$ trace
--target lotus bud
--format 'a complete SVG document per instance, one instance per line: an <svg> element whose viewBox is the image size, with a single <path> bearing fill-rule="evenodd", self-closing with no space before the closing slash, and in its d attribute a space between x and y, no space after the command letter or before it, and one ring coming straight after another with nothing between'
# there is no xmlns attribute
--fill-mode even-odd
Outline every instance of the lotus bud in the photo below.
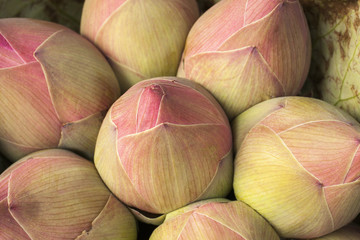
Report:
<svg viewBox="0 0 360 240"><path fill-rule="evenodd" d="M340 228L351 222L360 213L360 124L348 114L337 108L321 100L303 97L283 97L269 100L256 105L235 118L233 124L233 131L236 149L234 183L234 190L236 199L243 201L268 220L282 238L314 238L327 234Z"/></svg>
<svg viewBox="0 0 360 240"><path fill-rule="evenodd" d="M178 68L187 35L191 27L198 17L199 12L196 0L150 0L145 1L131 0L110 1L96 0L86 0L84 4L80 30L81 34L93 42L108 58L118 78L122 89L127 89L139 81L150 78L162 76L175 76Z"/></svg>
<svg viewBox="0 0 360 240"><path fill-rule="evenodd" d="M318 84L321 98L326 101L348 112L360 122L360 85L359 81L360 75L360 67L357 60L359 54L360 34L359 24L360 16L360 1L333 1L329 0L319 1L310 0L304 1L304 8L308 16L310 26L312 30L313 51L311 79Z"/></svg>
<svg viewBox="0 0 360 240"><path fill-rule="evenodd" d="M36 152L26 156L12 165L4 172L0 176L0 240L21 240L36 239L40 240L67 239L83 240L88 239L136 239L137 234L135 218L125 206L110 193L99 176L93 163L69 151L60 149L51 149Z"/></svg>
<svg viewBox="0 0 360 240"><path fill-rule="evenodd" d="M143 81L135 85L120 97L110 108L102 124L96 144L94 161L97 169L104 182L119 199L132 208L144 212L143 216L148 216L147 213L162 214L175 210L197 200L226 196L231 189L233 172L232 145L231 129L225 114L219 105L211 95L200 86L188 80L171 77L162 77Z"/></svg>
<svg viewBox="0 0 360 240"><path fill-rule="evenodd" d="M251 106L257 103L273 97L288 95L296 95L302 87L308 72L311 53L311 45L309 29L301 6L297 0L275 0L271 1L255 0L221 0L201 16L191 29L187 38L184 52L177 76L184 77L199 83L212 93L222 106L227 114L231 119Z"/></svg>
<svg viewBox="0 0 360 240"><path fill-rule="evenodd" d="M156 228L152 234L149 240L159 240L166 239L170 240L187 239L205 239L209 240L228 239L255 240L263 239L270 240L279 240L280 238L267 221L255 211L241 201L231 201L224 199L211 199L197 202L168 214L163 224Z"/></svg>
<svg viewBox="0 0 360 240"><path fill-rule="evenodd" d="M324 236L314 239L312 240L359 240L360 238L360 228L358 225L352 224L350 224L336 231Z"/></svg>
<svg viewBox="0 0 360 240"><path fill-rule="evenodd" d="M120 90L115 75L103 55L88 41L76 33L58 24L37 20L17 18L0 19L0 84L1 88L0 101L0 149L9 160L14 161L29 153L46 148L67 148L80 153L92 159L97 135L105 112L120 95Z"/></svg>

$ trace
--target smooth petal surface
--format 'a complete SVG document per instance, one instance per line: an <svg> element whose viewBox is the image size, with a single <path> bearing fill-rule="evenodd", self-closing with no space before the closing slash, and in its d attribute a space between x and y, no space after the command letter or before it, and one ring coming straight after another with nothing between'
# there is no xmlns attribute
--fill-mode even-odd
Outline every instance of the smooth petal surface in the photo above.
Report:
<svg viewBox="0 0 360 240"><path fill-rule="evenodd" d="M359 180L349 183L342 184L330 186L324 188L324 191L328 205L334 220L335 226L335 230L343 226L349 224L353 220L354 220L360 211L360 201L358 200L360 197L360 182Z"/></svg>
<svg viewBox="0 0 360 240"><path fill-rule="evenodd" d="M151 211L156 211L152 206L147 203L137 191L134 187L123 167L117 154L117 145L116 141L117 137L117 130L115 125L111 120L111 108L107 114L100 129L96 144L94 160L95 165L98 172L108 188L112 190L112 192L124 202L132 202L132 205L143 206L147 209L154 209Z"/></svg>
<svg viewBox="0 0 360 240"><path fill-rule="evenodd" d="M218 51L223 51L237 49L249 46L256 46L268 64L283 86L286 95L296 95L302 86L309 70L311 53L310 42L310 36L306 20L301 7L298 1L284 1L277 6L270 14L258 21L241 29L223 43L218 49Z"/></svg>
<svg viewBox="0 0 360 240"><path fill-rule="evenodd" d="M305 238L314 237L314 234L319 234L318 236L328 233L334 230L334 224L325 199L321 182L308 172L300 165L284 143L276 133L267 127L262 125L258 125L249 132L236 156L235 161L234 189L236 198L243 201L253 208L272 224L275 229L282 237L291 238Z"/></svg>
<svg viewBox="0 0 360 240"><path fill-rule="evenodd" d="M119 140L117 147L120 160L125 171L134 186L147 202L152 203L157 213L165 213L182 206L193 201L207 188L215 174L220 161L226 154L231 140L223 126L210 125L196 126L179 126L171 124L163 124L150 131L144 132L140 134L127 136ZM144 209L143 206L134 206L141 209L152 212L151 209ZM218 194L225 196L227 192ZM201 174L197 169L202 169ZM218 136L214 139L210 136ZM125 192L120 195L126 194Z"/></svg>
<svg viewBox="0 0 360 240"><path fill-rule="evenodd" d="M269 117L276 112L280 110L285 107L286 103L286 98L276 98L266 101L265 101L255 105L246 111L236 117L232 122L232 131L237 134L234 134L234 150L236 153L239 149L247 133L255 126L260 122Z"/></svg>
<svg viewBox="0 0 360 240"><path fill-rule="evenodd" d="M0 69L19 65L23 64L24 62L13 47L11 45L5 37L0 33Z"/></svg>
<svg viewBox="0 0 360 240"><path fill-rule="evenodd" d="M61 130L61 138L59 142L58 147L66 149L72 149L75 145L77 149L73 149L74 152L78 151L89 159L93 159L95 147L96 140L99 132L100 127L104 118L104 113L99 113L95 114L88 117L75 122L72 122L62 126Z"/></svg>
<svg viewBox="0 0 360 240"><path fill-rule="evenodd" d="M263 18L267 15L271 13L278 5L283 4L286 2L296 2L296 0L281 0L267 1L265 2L261 0L246 0L246 6L244 16L244 26L245 26Z"/></svg>
<svg viewBox="0 0 360 240"><path fill-rule="evenodd" d="M13 171L9 180L9 196L8 198L10 211L15 220L20 223L32 239L58 239L75 238L85 229L90 229L91 225L90 219L94 219L105 205L110 193L104 186L91 163L84 160L80 160L76 158L52 157L54 158L39 158L29 159Z"/></svg>
<svg viewBox="0 0 360 240"><path fill-rule="evenodd" d="M244 18L238 17L244 15L246 5L246 1L232 0L223 1L223 0L205 12L195 23L191 29L187 38L183 58L186 59L199 53L217 50L224 41L235 32L243 27Z"/></svg>
<svg viewBox="0 0 360 240"><path fill-rule="evenodd" d="M154 231L150 238L151 240L160 239L169 236L167 239L214 239L212 240L221 239L256 240L257 239L279 239L276 233L264 219L250 207L239 201L225 202L218 201L215 198L213 201L209 200L195 203L196 207L191 210L193 204L189 205L189 207L185 207L186 211L184 212L180 209L174 212L177 215L165 220L165 222Z"/></svg>
<svg viewBox="0 0 360 240"><path fill-rule="evenodd" d="M284 103L281 109L270 115L264 118L260 123L267 126L272 129L277 133L283 132L288 130L296 126L315 121L338 120L353 126L355 129L359 129L359 124L347 114L339 109L335 108L329 104L323 101L316 99L304 97L284 97L283 99ZM269 103L273 101L274 105L279 100L271 99Z"/></svg>
<svg viewBox="0 0 360 240"><path fill-rule="evenodd" d="M51 146L57 146L60 135L60 130L61 124L58 119L50 98L48 93L48 89L40 65L36 62L28 64L0 70L0 83L1 87L0 102L1 107L0 112L0 131L1 141L5 144L11 144L26 149L39 149ZM15 161L18 157L22 156L23 152L15 153L11 160ZM6 148L3 148L5 152L11 156L6 150Z"/></svg>
<svg viewBox="0 0 360 240"><path fill-rule="evenodd" d="M97 49L90 43L74 32L65 30L56 33L39 47L34 54L43 67L44 72L54 106L61 122L66 123L79 120L86 117L105 110L118 98L120 94L117 81L115 76L105 59Z"/></svg>
<svg viewBox="0 0 360 240"><path fill-rule="evenodd" d="M104 5L102 0L86 0L84 3L82 15L82 19L86 19L81 21L80 32L81 34L90 40L94 40L98 31L101 27L101 26L105 24L107 19L110 18L113 13L123 4L128 0L108 0ZM96 9L96 11L93 10Z"/></svg>
<svg viewBox="0 0 360 240"><path fill-rule="evenodd" d="M170 1L166 0L157 0L155 5L152 1L129 0L122 4L121 7L110 16L98 31L95 39L92 39L103 51L108 56L119 64L118 66L133 69L133 71L143 76L143 79L160 76L168 76L175 75L178 67L187 34L194 21L198 18L198 11L196 2L192 0L183 1L175 0ZM120 79L122 88L126 89L135 84L137 79L125 79ZM122 73L121 69L115 71ZM152 29L152 31L147 30Z"/></svg>
<svg viewBox="0 0 360 240"><path fill-rule="evenodd" d="M281 84L257 49L253 47L249 47L235 51L202 53L190 58L185 64L186 77L194 80L199 83L212 93L223 107L230 119L234 117L256 103L275 97L281 96L285 94L284 88Z"/></svg>
<svg viewBox="0 0 360 240"><path fill-rule="evenodd" d="M2 199L4 200L0 200L0 238L3 240L12 240L16 239L21 240L31 240L31 239L24 230L13 217L9 211L8 210L8 203L7 199ZM11 229L11 231L8 230Z"/></svg>
<svg viewBox="0 0 360 240"><path fill-rule="evenodd" d="M360 133L356 131L353 127L342 122L334 121L315 121L302 124L280 133L279 135L297 160L305 169L316 177L323 185L328 186L346 182L348 173L352 166L352 164L355 154L358 150L359 146ZM354 179L348 179L349 182L354 181Z"/></svg>
<svg viewBox="0 0 360 240"><path fill-rule="evenodd" d="M97 240L101 239L104 240L120 240L131 239L135 240L137 236L137 231L135 219L127 208L119 201L111 194L104 208L101 212L95 219L92 223L91 231L85 231L79 236L74 240Z"/></svg>
<svg viewBox="0 0 360 240"><path fill-rule="evenodd" d="M0 22L0 33L8 42L21 60L25 63L31 62L35 60L33 53L42 43L54 33L59 30L65 29L65 27L54 23L24 18L3 18Z"/></svg>

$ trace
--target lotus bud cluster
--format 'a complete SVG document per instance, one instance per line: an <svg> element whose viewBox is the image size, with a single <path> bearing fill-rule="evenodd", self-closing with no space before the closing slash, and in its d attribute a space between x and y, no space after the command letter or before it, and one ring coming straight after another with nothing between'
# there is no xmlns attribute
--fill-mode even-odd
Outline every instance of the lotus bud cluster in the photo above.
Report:
<svg viewBox="0 0 360 240"><path fill-rule="evenodd" d="M314 239L312 240L359 240L360 238L360 226L354 224L350 224L336 231L324 236Z"/></svg>
<svg viewBox="0 0 360 240"><path fill-rule="evenodd" d="M360 32L359 24L360 18L360 1L335 1L327 0L323 1L303 0L306 12L308 16L310 26L312 30L313 48L312 69L310 77L319 84L320 95L322 99L348 112L360 122L360 68L358 61L360 38L359 40Z"/></svg>
<svg viewBox="0 0 360 240"><path fill-rule="evenodd" d="M337 108L323 101L311 98L299 97L281 97L260 103L241 114L234 120L233 129L236 151L234 181L234 190L236 198L246 203L269 221L282 238L315 238L332 232L351 222L360 213L360 149L360 124L348 114Z"/></svg>
<svg viewBox="0 0 360 240"><path fill-rule="evenodd" d="M76 33L60 25L44 21L18 18L0 19L0 22L0 143L0 148L9 160L14 161L27 154L41 149L58 147L71 149L80 152L89 158L93 156L96 138L102 121L104 117L104 113L120 95L120 89L114 73L104 57L91 43Z"/></svg>
<svg viewBox="0 0 360 240"><path fill-rule="evenodd" d="M162 77L143 81L135 85L120 97L110 108L101 127L96 145L94 161L96 167L105 183L120 200L133 208L147 213L164 214L184 206L197 200L215 197L223 197L227 195L231 188L233 176L232 141L231 129L227 118L220 106L210 94L199 85L188 80L171 77Z"/></svg>
<svg viewBox="0 0 360 240"><path fill-rule="evenodd" d="M135 240L137 236L135 219L128 209L110 193L99 176L93 163L69 151L60 149L51 149L33 153L16 162L0 175L0 240L22 240L35 239L39 240L68 239L84 240L89 239L102 239L106 240L119 239L131 239Z"/></svg>
<svg viewBox="0 0 360 240"><path fill-rule="evenodd" d="M102 50L109 60L118 78L122 89L127 89L141 80L162 76L175 76L178 68L187 35L191 27L198 17L199 12L196 0L148 0L144 1L134 0L105 1L101 0L86 0L83 9L80 32Z"/></svg>
<svg viewBox="0 0 360 240"><path fill-rule="evenodd" d="M309 29L301 6L298 0L275 0L271 1L255 0L222 0L207 11L197 20L188 35L180 67L177 76L184 77L199 83L212 93L222 106L227 114L231 119L251 106L257 103L274 97L288 95L296 95L303 85L309 70L311 51L311 45Z"/></svg>
<svg viewBox="0 0 360 240"><path fill-rule="evenodd" d="M156 228L152 234L149 240L160 240L165 239L170 240L203 239L211 240L226 239L257 240L261 239L272 240L280 240L280 238L268 222L255 211L241 201L231 201L224 199L214 199L197 202L168 214L163 224Z"/></svg>

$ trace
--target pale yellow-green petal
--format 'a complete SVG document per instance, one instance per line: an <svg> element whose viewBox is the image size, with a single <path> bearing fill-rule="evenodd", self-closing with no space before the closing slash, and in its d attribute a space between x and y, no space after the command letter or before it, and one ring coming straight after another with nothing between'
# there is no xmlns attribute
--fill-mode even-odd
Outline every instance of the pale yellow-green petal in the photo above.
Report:
<svg viewBox="0 0 360 240"><path fill-rule="evenodd" d="M87 159L92 160L94 157L95 146L100 127L104 118L104 113L99 112L86 118L80 120L75 122L68 123L62 127L61 138L58 147L68 149L73 151L78 152L86 157Z"/></svg>
<svg viewBox="0 0 360 240"><path fill-rule="evenodd" d="M350 222L355 219L355 217L359 215L360 211L360 182L359 180L349 183L340 184L327 187L324 188L326 199L330 210L334 219L335 229L342 227Z"/></svg>
<svg viewBox="0 0 360 240"><path fill-rule="evenodd" d="M185 63L185 69L186 77L199 83L214 95L229 117L230 120L251 106L262 101L279 96L283 96L285 92L282 85L267 64L256 47L247 47L242 49L230 51L218 52L209 52L196 55L188 59Z"/></svg>
<svg viewBox="0 0 360 240"><path fill-rule="evenodd" d="M99 30L96 37L95 42L110 58L119 63L121 68L115 71L122 73L122 66L134 70L134 72L147 78L162 76L175 76L178 67L188 31L198 16L198 12L196 2L192 0L183 1L175 0L171 1L165 0L157 0L155 5L153 1L128 0L118 10L111 15ZM129 79L120 79L120 85L127 87L136 80ZM125 73L125 76L130 74Z"/></svg>
<svg viewBox="0 0 360 240"><path fill-rule="evenodd" d="M91 222L101 211L106 203L110 193L103 184L94 167L91 163L83 159L76 158L65 156L56 156L52 157L50 153L48 157L38 157L30 158L24 162L12 172L9 181L9 190L8 199L10 212L16 221L20 223L32 239L63 239L70 238L74 239L84 230L89 230L91 227Z"/></svg>
<svg viewBox="0 0 360 240"><path fill-rule="evenodd" d="M333 230L333 223L331 215L326 203L321 183L301 166L274 131L267 127L262 125L258 125L251 130L243 142L240 150L237 154L235 160L235 165L234 188L236 198L243 201L248 204L268 220L278 233L283 237L292 238L302 238L313 237L314 233L329 231Z"/></svg>
<svg viewBox="0 0 360 240"><path fill-rule="evenodd" d="M117 154L117 146L116 142L117 138L117 131L116 127L110 119L111 108L107 114L100 129L96 144L95 150L94 161L96 167L104 182L107 186L114 194L117 197L123 202L131 206L141 206L145 209L151 209L152 212L157 210L149 203L142 198L132 184L125 171L123 167Z"/></svg>
<svg viewBox="0 0 360 240"><path fill-rule="evenodd" d="M54 34L35 51L35 56L42 65L53 103L59 118L62 123L66 123L76 121L102 111L107 110L120 94L118 83L114 74L103 55L89 42L76 33L69 30L64 30Z"/></svg>
<svg viewBox="0 0 360 240"><path fill-rule="evenodd" d="M5 146L1 148L10 160L14 161L33 150L37 150L42 148L55 147L59 141L61 124L59 121L52 105L45 79L40 66L36 61L25 65L0 70L0 85L2 86L0 92L0 125L0 142Z"/></svg>
<svg viewBox="0 0 360 240"><path fill-rule="evenodd" d="M137 240L137 227L136 222L134 217L128 209L116 198L111 194L104 208L92 223L91 229L89 231L85 231L79 236L74 240L133 240Z"/></svg>

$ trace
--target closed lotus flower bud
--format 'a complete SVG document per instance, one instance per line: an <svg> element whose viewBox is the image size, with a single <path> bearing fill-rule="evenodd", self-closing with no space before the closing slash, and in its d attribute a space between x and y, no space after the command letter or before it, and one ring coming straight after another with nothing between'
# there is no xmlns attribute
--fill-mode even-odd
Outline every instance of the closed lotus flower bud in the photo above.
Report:
<svg viewBox="0 0 360 240"><path fill-rule="evenodd" d="M51 149L33 153L16 162L0 175L0 240L25 240L32 239L43 240L66 239L87 240L94 239L110 240L121 239L136 239L137 234L135 218L125 206L113 196L103 183L95 168L94 164L69 151L58 149Z"/></svg>
<svg viewBox="0 0 360 240"><path fill-rule="evenodd" d="M234 119L233 131L236 149L234 184L234 190L236 198L245 202L268 220L280 236L288 238L314 238L327 234L344 226L352 221L360 213L360 149L360 125L350 115L327 103L317 99L301 97L284 97L265 101L249 109Z"/></svg>
<svg viewBox="0 0 360 240"><path fill-rule="evenodd" d="M120 90L115 76L103 55L88 41L76 33L60 25L44 21L18 18L0 20L0 149L12 162L31 152L47 148L68 148L81 153L92 159L97 135L102 121L104 117L104 113L120 95Z"/></svg>
<svg viewBox="0 0 360 240"><path fill-rule="evenodd" d="M310 76L314 82L318 83L320 94L322 99L348 112L360 122L360 67L357 60L359 55L360 33L359 23L360 19L360 1L339 1L325 0L321 1L307 0L303 0L304 8L308 16L313 42L313 49L312 68L310 72Z"/></svg>
<svg viewBox="0 0 360 240"><path fill-rule="evenodd" d="M334 232L319 238L313 239L314 240L359 240L360 238L360 228L359 226L354 224L350 224Z"/></svg>
<svg viewBox="0 0 360 240"><path fill-rule="evenodd" d="M107 114L101 127L96 145L94 162L96 167L105 183L116 196L127 205L147 213L164 214L184 206L196 200L226 196L231 189L233 165L232 154L232 139L231 130L225 114L213 97L200 86L187 80L173 77L164 77L143 81L133 86L112 105Z"/></svg>
<svg viewBox="0 0 360 240"><path fill-rule="evenodd" d="M214 240L222 239L257 240L263 239L270 240L279 240L280 238L268 222L255 211L241 201L231 201L224 199L214 199L197 202L168 214L163 224L156 228L152 234L149 240L160 240L164 239L173 240L185 240L189 239L196 240L203 240L201 239Z"/></svg>
<svg viewBox="0 0 360 240"><path fill-rule="evenodd" d="M203 14L193 26L187 38L182 60L178 72L178 77L185 77L199 83L212 93L222 106L229 117L234 117L254 104L270 98L287 95L296 95L302 87L307 75L310 63L311 45L309 29L301 6L297 0L274 0L270 1L258 0L222 0Z"/></svg>
<svg viewBox="0 0 360 240"><path fill-rule="evenodd" d="M178 68L187 35L191 27L200 14L197 5L196 0L149 0L145 1L131 0L110 1L96 0L86 0L83 9L80 32L99 47L108 58L118 78L122 89L127 89L141 80L162 76L175 76Z"/></svg>

